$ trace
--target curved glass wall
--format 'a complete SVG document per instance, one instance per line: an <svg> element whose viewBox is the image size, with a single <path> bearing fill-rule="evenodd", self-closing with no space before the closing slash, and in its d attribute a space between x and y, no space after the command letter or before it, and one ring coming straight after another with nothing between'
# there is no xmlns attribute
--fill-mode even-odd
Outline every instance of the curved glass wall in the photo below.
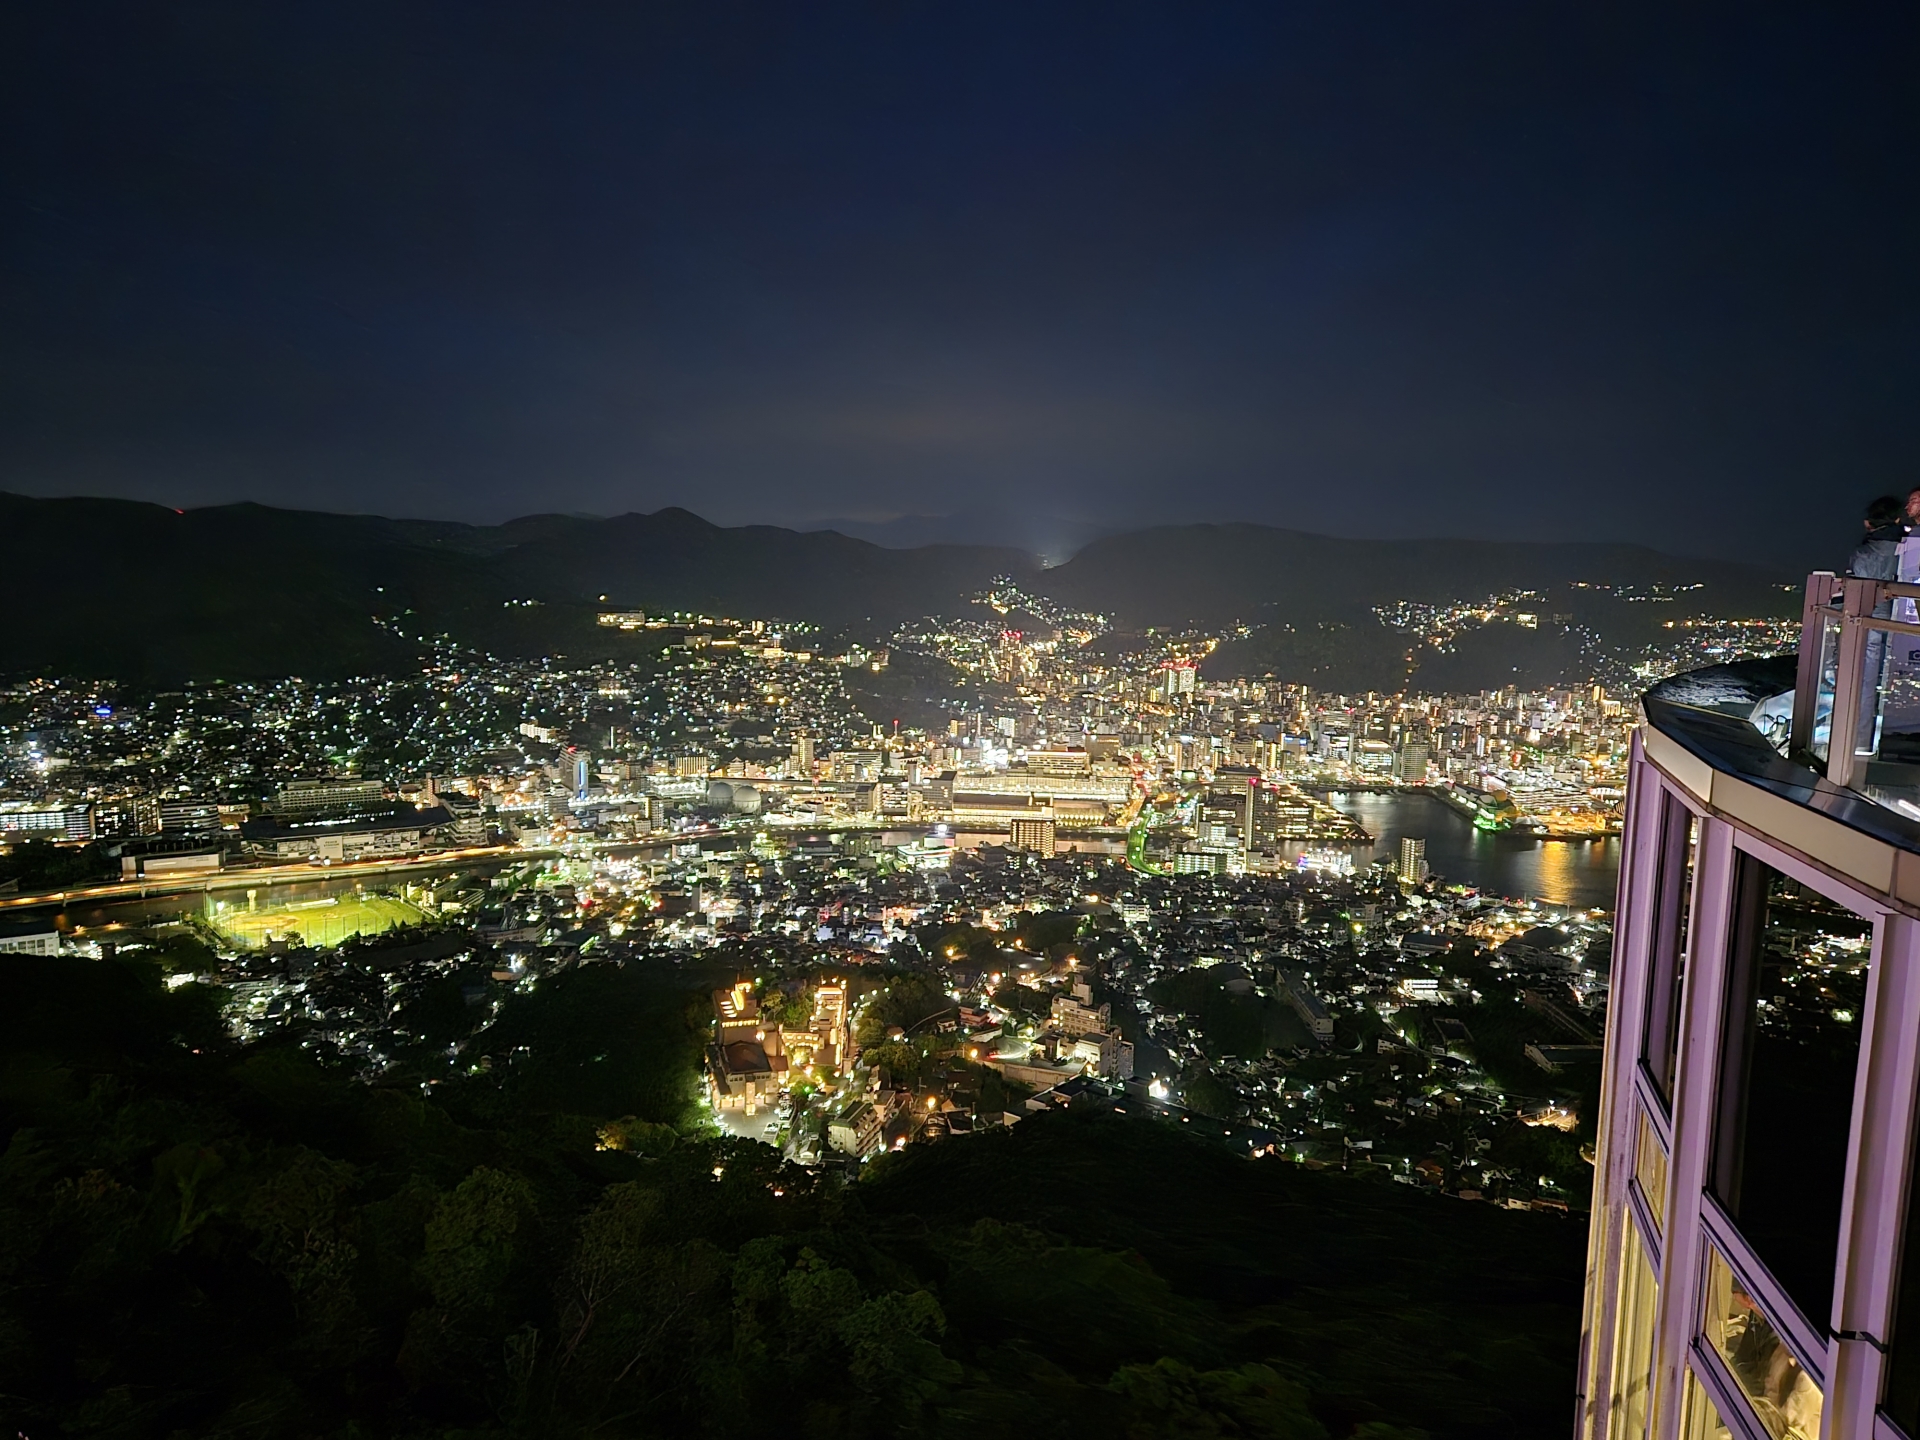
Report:
<svg viewBox="0 0 1920 1440"><path fill-rule="evenodd" d="M1873 933L1870 922L1744 853L1736 873L1718 1126L1711 1187L1747 1241L1811 1324L1825 1329L1832 1306L1850 1127Z"/></svg>

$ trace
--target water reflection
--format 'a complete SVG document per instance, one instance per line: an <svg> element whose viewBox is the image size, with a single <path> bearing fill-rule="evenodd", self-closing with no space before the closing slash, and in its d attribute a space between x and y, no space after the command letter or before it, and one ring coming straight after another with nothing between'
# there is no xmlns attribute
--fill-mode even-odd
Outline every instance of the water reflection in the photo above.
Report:
<svg viewBox="0 0 1920 1440"><path fill-rule="evenodd" d="M1401 837L1423 838L1428 866L1441 879L1504 896L1535 899L1571 908L1613 908L1621 845L1617 837L1588 841L1549 840L1479 830L1465 817L1428 793L1408 791L1392 793L1333 792L1326 797L1330 804L1354 816L1375 839L1373 847L1355 847L1356 867L1397 855Z"/></svg>

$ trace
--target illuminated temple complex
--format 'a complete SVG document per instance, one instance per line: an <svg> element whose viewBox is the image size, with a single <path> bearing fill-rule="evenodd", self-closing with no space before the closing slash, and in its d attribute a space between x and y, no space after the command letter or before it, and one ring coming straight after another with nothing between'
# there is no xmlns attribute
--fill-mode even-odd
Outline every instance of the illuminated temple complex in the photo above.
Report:
<svg viewBox="0 0 1920 1440"><path fill-rule="evenodd" d="M712 994L717 1030L706 1060L710 1099L716 1110L741 1110L750 1116L771 1105L786 1090L796 1070L824 1079L838 1074L852 1064L847 992L843 984L824 984L815 988L810 1022L803 1030L774 1023L762 1012L750 981L742 981Z"/></svg>

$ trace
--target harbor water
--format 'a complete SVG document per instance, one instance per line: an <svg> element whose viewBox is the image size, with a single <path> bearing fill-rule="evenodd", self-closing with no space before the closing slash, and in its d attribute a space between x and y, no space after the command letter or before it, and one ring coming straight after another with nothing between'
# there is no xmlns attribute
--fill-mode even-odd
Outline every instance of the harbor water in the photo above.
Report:
<svg viewBox="0 0 1920 1440"><path fill-rule="evenodd" d="M1401 837L1424 839L1426 864L1439 879L1507 897L1531 899L1575 909L1613 909L1620 854L1619 837L1590 840L1547 840L1505 832L1493 833L1477 829L1467 817L1432 795L1418 791L1378 793L1334 791L1323 798L1352 817L1375 839L1372 847L1354 846L1356 869L1379 859L1397 859Z"/></svg>

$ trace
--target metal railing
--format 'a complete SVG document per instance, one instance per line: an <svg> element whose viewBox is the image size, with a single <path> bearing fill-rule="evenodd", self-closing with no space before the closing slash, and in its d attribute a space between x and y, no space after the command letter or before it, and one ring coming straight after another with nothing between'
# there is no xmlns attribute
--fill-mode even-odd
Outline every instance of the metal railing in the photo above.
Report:
<svg viewBox="0 0 1920 1440"><path fill-rule="evenodd" d="M1824 772L1830 781L1920 817L1920 586L1815 572L1807 580L1798 664L1786 753Z"/></svg>

